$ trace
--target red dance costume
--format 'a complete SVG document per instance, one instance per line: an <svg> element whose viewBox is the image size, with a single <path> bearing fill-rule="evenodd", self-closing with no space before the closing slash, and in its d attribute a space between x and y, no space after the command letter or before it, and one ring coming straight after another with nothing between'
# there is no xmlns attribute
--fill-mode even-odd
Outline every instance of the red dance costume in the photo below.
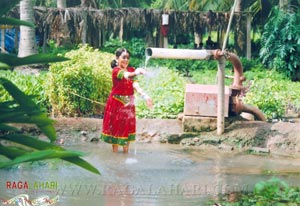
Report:
<svg viewBox="0 0 300 206"><path fill-rule="evenodd" d="M130 141L134 141L136 133L136 121L134 99L134 90L133 85L134 79L130 78L126 79L124 76L124 70L116 66L112 71L112 77L113 85L112 90L108 98L105 109L104 113L103 126L102 130L101 139L108 143L122 146L126 145ZM128 72L134 72L135 68L129 67L127 69Z"/></svg>

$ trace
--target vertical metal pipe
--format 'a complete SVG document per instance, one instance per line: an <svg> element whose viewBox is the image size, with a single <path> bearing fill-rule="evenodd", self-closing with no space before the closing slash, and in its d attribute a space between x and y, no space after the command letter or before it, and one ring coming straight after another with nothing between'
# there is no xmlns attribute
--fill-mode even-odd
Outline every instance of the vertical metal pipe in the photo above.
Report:
<svg viewBox="0 0 300 206"><path fill-rule="evenodd" d="M224 55L219 59L218 60L218 99L217 118L217 134L220 135L224 133L225 123L224 113L225 93L225 71L224 73L225 65L225 59ZM227 42L232 21L234 12L237 4L237 0L235 0L232 9L228 25L224 41L223 43L222 52L224 54Z"/></svg>
<svg viewBox="0 0 300 206"><path fill-rule="evenodd" d="M247 31L247 51L246 56L249 61L251 58L251 22L252 18L251 14L248 13L247 16L247 27L246 25Z"/></svg>
<svg viewBox="0 0 300 206"><path fill-rule="evenodd" d="M225 123L224 111L225 97L225 81L224 83L225 75L225 71L224 73L225 67L225 58L226 57L222 56L218 59L218 91L217 98L218 104L217 111L217 134L220 135L224 133Z"/></svg>

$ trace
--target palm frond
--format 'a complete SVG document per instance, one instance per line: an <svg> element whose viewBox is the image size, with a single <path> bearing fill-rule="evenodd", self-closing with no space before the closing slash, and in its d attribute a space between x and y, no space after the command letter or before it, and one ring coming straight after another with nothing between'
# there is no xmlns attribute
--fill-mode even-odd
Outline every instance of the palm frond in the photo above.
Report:
<svg viewBox="0 0 300 206"><path fill-rule="evenodd" d="M36 54L21 58L17 57L16 55L8 54L0 54L0 62L2 62L7 68L6 64L10 66L10 68L23 65L37 64L41 64L55 62L59 62L68 60L68 58L63 57L54 55L52 54ZM1 68L1 63L0 65L0 70Z"/></svg>
<svg viewBox="0 0 300 206"><path fill-rule="evenodd" d="M100 172L93 166L80 157L84 155L82 152L67 150L53 143L56 139L56 132L53 123L54 121L47 116L38 105L37 106L31 98L19 89L10 81L4 78L0 78L0 83L13 99L13 101L0 102L0 155L5 157L9 160L0 161L0 168L8 167L22 163L49 159L58 158L72 163L87 170L96 174L100 174ZM8 54L0 54L0 69L9 69L18 66L24 65L46 63L64 61L68 58L59 57L49 54L40 54L19 58L16 56ZM13 25L21 25L33 27L35 26L33 24L15 19L2 17L5 14L17 4L21 0L0 0L0 24ZM9 123L24 123L36 125L48 138L50 142L40 140L30 136L19 133L19 129L13 126L9 125ZM10 146L1 144L3 140L14 143L17 143L17 146Z"/></svg>
<svg viewBox="0 0 300 206"><path fill-rule="evenodd" d="M35 25L29 22L24 21L12 18L5 17L1 17L3 18L0 18L0 24L5 25L9 25L18 26L23 25L21 26L35 27Z"/></svg>

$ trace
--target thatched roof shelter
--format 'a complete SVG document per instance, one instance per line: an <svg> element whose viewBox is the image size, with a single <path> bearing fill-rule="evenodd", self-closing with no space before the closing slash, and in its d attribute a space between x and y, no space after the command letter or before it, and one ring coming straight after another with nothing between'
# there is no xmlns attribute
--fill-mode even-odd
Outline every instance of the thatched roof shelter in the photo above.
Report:
<svg viewBox="0 0 300 206"><path fill-rule="evenodd" d="M60 44L73 43L71 44L83 43L87 43L94 47L101 47L105 41L111 37L118 37L126 40L135 37L132 35L139 35L139 37L143 37L149 46L159 46L163 10L136 8L108 9L78 8L78 7L62 9L39 7L34 7L37 29L37 33L44 36L45 40L53 39ZM202 40L203 35L211 31L218 31L218 41L222 43L222 35L226 30L229 18L229 13L219 12L213 12L212 14L208 12L190 11L168 11L169 17L169 25L168 27L169 35L175 37L180 34L193 34L197 33ZM245 23L243 19L243 15L236 14L232 24L234 28L243 28ZM14 11L11 15L18 16Z"/></svg>

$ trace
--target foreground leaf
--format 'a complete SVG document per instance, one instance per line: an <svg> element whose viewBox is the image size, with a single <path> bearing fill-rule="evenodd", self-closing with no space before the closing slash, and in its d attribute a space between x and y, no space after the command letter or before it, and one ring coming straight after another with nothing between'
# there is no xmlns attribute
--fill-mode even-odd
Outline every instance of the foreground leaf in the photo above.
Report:
<svg viewBox="0 0 300 206"><path fill-rule="evenodd" d="M4 18L0 18L0 24L5 25L12 25L19 26L23 25L21 26L35 27L35 25L34 24L29 22L16 19L12 18L7 18L9 17L5 18L3 17Z"/></svg>
<svg viewBox="0 0 300 206"><path fill-rule="evenodd" d="M0 69L7 69L11 68L8 64L1 62L0 63Z"/></svg>
<svg viewBox="0 0 300 206"><path fill-rule="evenodd" d="M0 62L4 63L10 66L10 67L14 67L18 66L34 64L42 64L54 62L59 62L68 60L68 58L63 57L54 55L52 54L36 54L20 58L15 55L7 54L0 54Z"/></svg>
<svg viewBox="0 0 300 206"><path fill-rule="evenodd" d="M16 147L2 146L0 143L0 155L2 155L10 159L13 159L17 157L28 153L29 151L26 150L18 147ZM0 163L1 165L1 161Z"/></svg>
<svg viewBox="0 0 300 206"><path fill-rule="evenodd" d="M15 127L4 124L1 124L0 122L0 131L18 131L19 129Z"/></svg>
<svg viewBox="0 0 300 206"><path fill-rule="evenodd" d="M22 156L17 157L13 160L5 162L1 162L0 164L0 168L8 167L11 166L22 163L27 162L43 160L49 159L60 158L60 159L74 157L82 156L83 154L83 153L76 151L62 151L48 150L44 150L42 151L37 151L21 155Z"/></svg>
<svg viewBox="0 0 300 206"><path fill-rule="evenodd" d="M1 115L0 116L0 121L2 122L6 122L9 120L11 120L13 124L13 122L24 123L29 123L36 124L39 128L52 142L56 140L56 132L54 127L53 124L54 121L47 117L47 116L34 102L29 96L25 94L12 83L8 80L4 78L0 78L0 82L10 95L14 98L15 102L19 104L19 111L16 112L18 113L7 113L7 112Z"/></svg>
<svg viewBox="0 0 300 206"><path fill-rule="evenodd" d="M46 142L26 135L20 134L10 134L6 135L0 136L0 139L6 140L20 144L38 150L47 150L64 151L68 151L63 148L59 146L52 143ZM100 172L93 166L86 161L77 156L72 156L70 157L62 157L60 158L64 160L70 162L87 170L96 174L100 174Z"/></svg>

